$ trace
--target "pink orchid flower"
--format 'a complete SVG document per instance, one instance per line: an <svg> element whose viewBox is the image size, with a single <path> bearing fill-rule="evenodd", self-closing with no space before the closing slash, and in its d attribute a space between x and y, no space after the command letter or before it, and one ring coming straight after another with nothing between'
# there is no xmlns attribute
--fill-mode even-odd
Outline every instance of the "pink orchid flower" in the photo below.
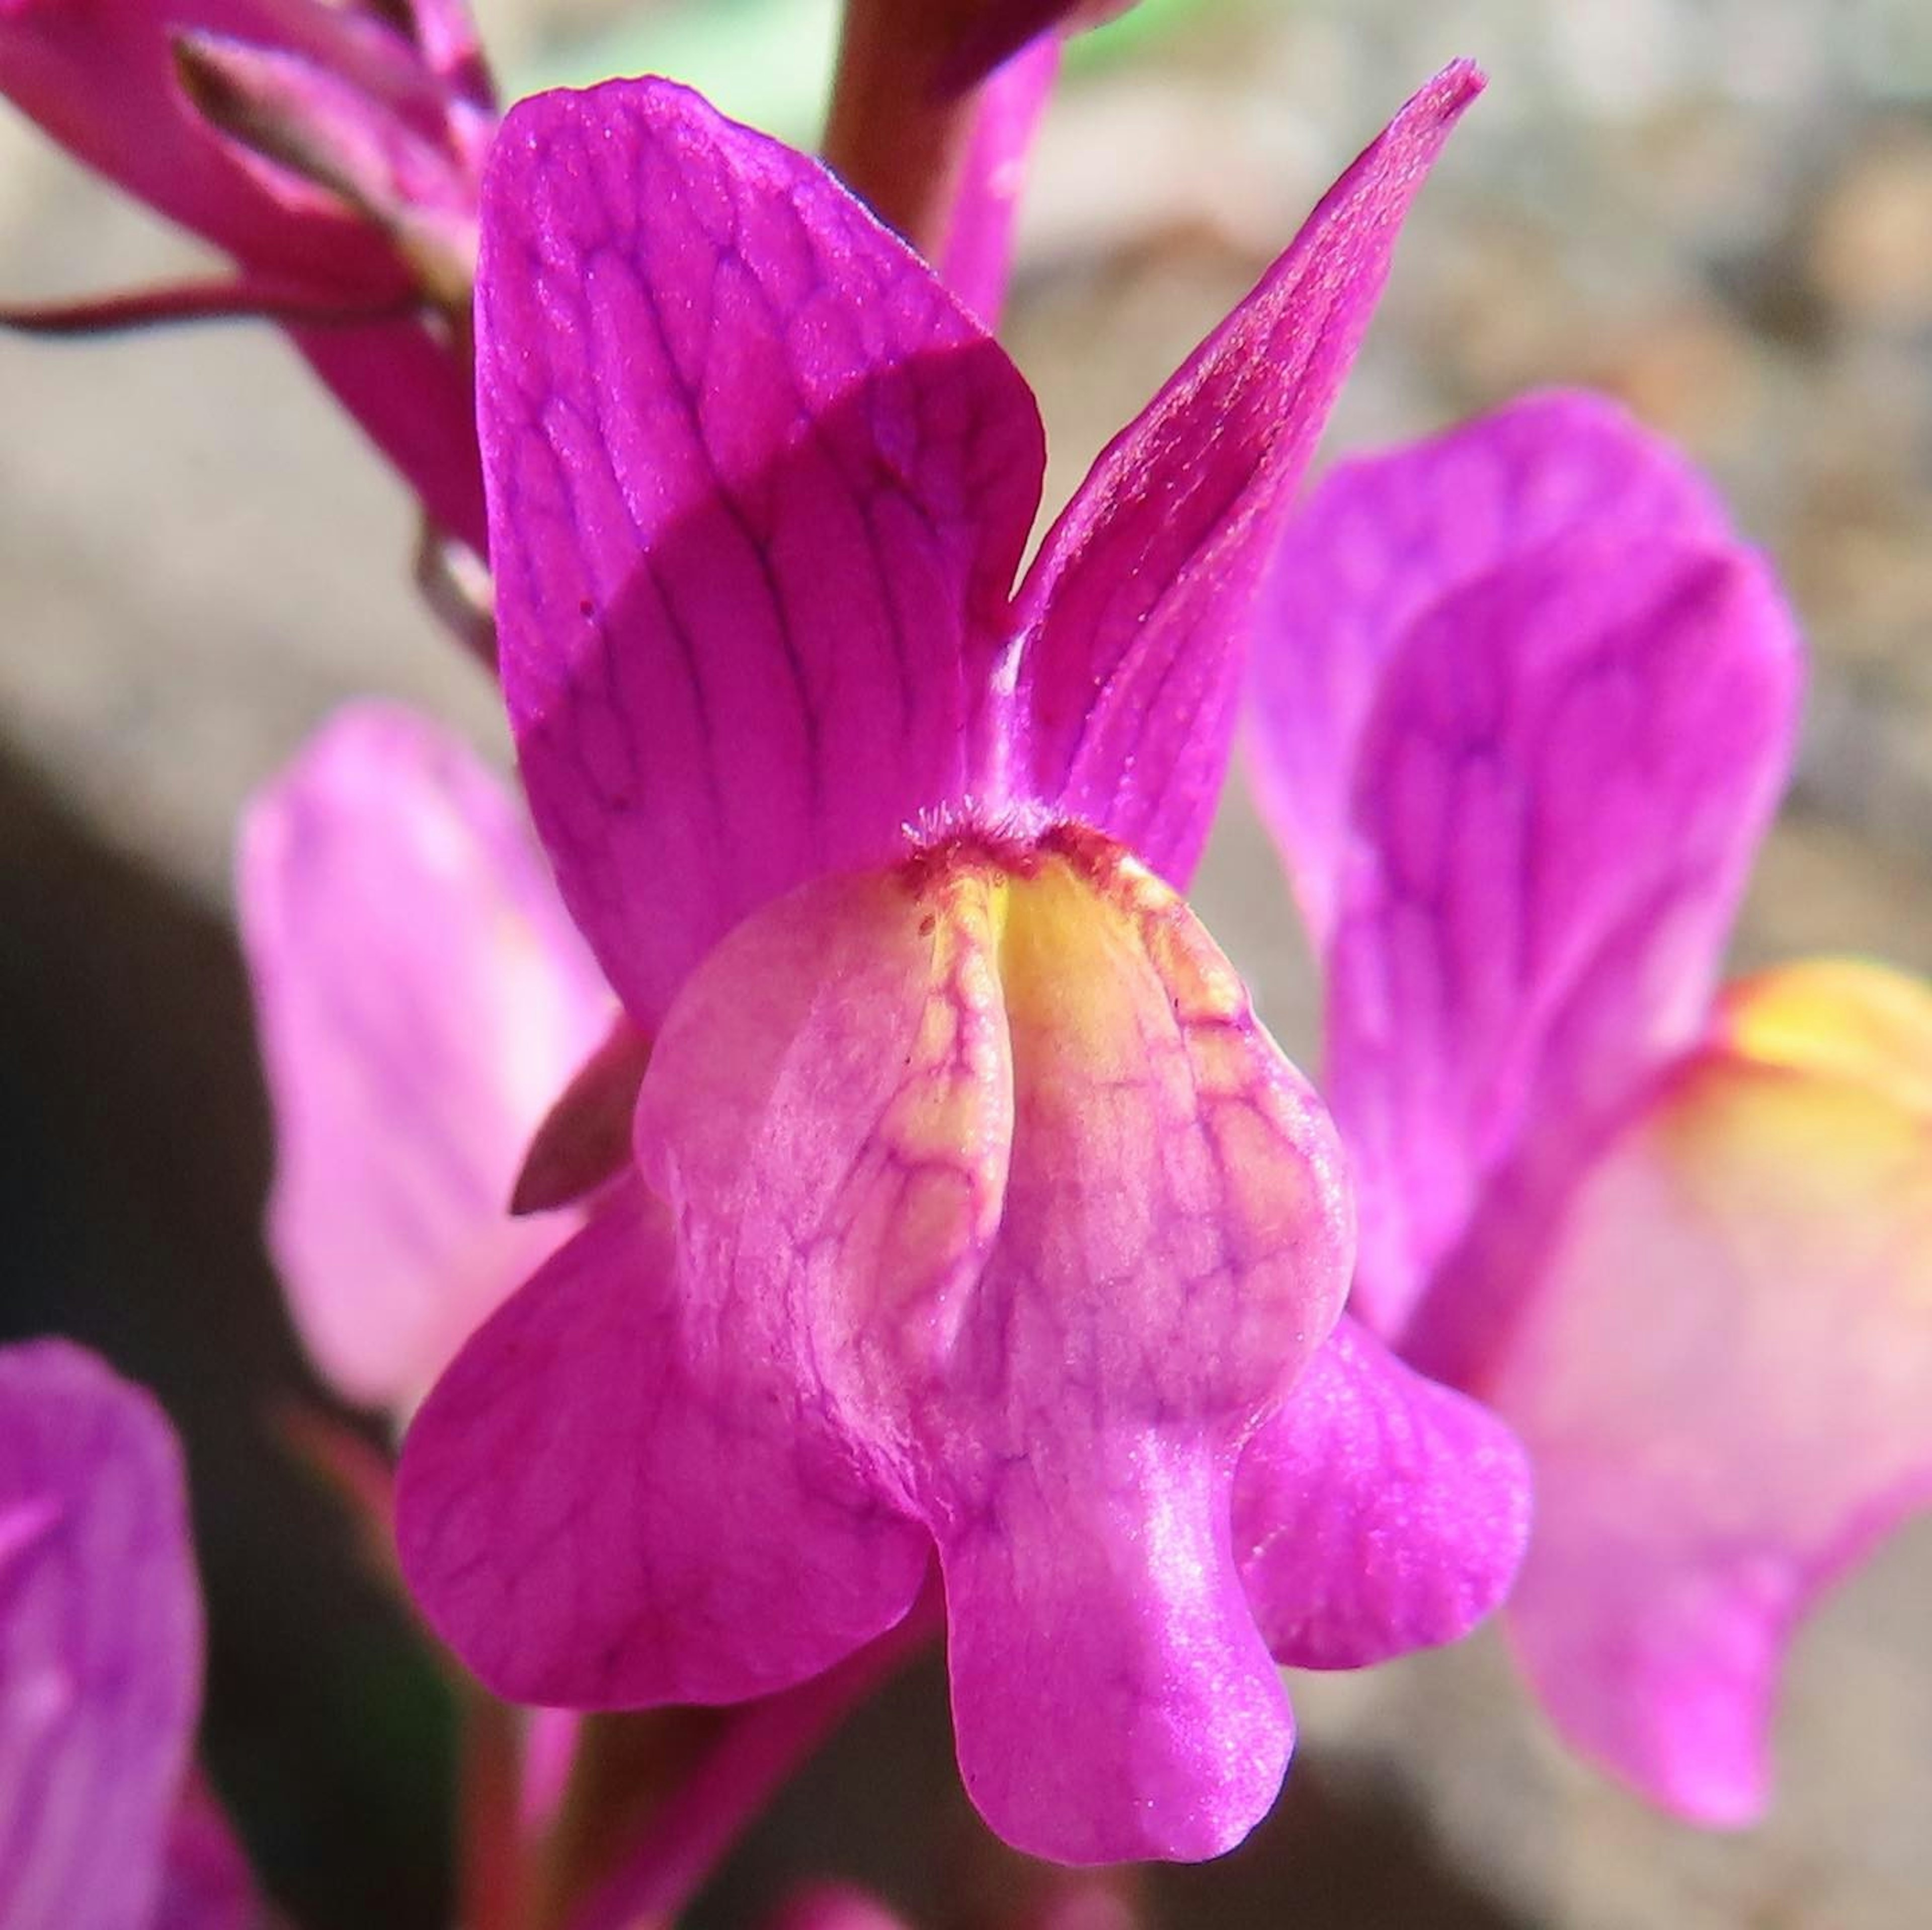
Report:
<svg viewBox="0 0 1932 1930"><path fill-rule="evenodd" d="M0 1922L10 1926L72 1926L74 1930L242 1930L259 1919L248 1873L225 1821L192 1773L190 1752L199 1701L202 1634L181 1456L170 1428L151 1400L82 1350L62 1341L43 1341L0 1349Z"/></svg>
<svg viewBox="0 0 1932 1930"><path fill-rule="evenodd" d="M577 1235L470 1339L417 1413L400 1466L398 1533L405 1572L430 1620L490 1686L512 1698L578 1707L738 1701L812 1678L904 1620L938 1560L964 1779L992 1825L1019 1847L1070 1862L1211 1855L1239 1840L1274 1798L1292 1735L1274 1659L1351 1664L1462 1632L1505 1587L1526 1527L1519 1450L1484 1410L1408 1373L1340 1313L1353 1254L1349 1200L1330 1123L1180 899L1221 784L1239 687L1242 621L1312 442L1366 324L1402 214L1479 76L1458 65L1425 88L1338 183L1281 260L1102 457L1009 600L1041 484L1042 430L1030 392L983 327L820 168L659 81L542 97L512 112L485 180L478 323L481 409L506 690L526 793L566 903L650 1052L635 1109L632 1164ZM1273 1414L1284 1416L1265 1465L1244 1451Z"/></svg>
<svg viewBox="0 0 1932 1930"><path fill-rule="evenodd" d="M473 243L476 172L495 120L489 82L460 0L415 0L403 19L375 6L319 0L0 0L0 91L78 159L233 259L232 280L12 316L27 325L74 327L206 313L264 313L283 319L298 350L413 487L438 524L480 552L484 535L467 355L454 327L428 312L433 295L454 310L467 304L461 263Z"/></svg>
<svg viewBox="0 0 1932 1930"><path fill-rule="evenodd" d="M1660 1804L1711 1824L1748 1821L1766 1800L1766 1731L1783 1649L1813 1598L1932 1485L1932 993L1874 965L1813 962L1715 991L1721 955L1748 869L1787 772L1801 676L1797 639L1767 568L1737 541L1712 493L1672 452L1602 402L1552 394L1330 475L1288 532L1262 609L1252 739L1258 781L1327 973L1328 1089L1362 1199L1354 1310L1416 1365L1490 1401L1523 1437L1538 1473L1536 1531L1508 1621L1524 1668L1565 1738Z"/></svg>

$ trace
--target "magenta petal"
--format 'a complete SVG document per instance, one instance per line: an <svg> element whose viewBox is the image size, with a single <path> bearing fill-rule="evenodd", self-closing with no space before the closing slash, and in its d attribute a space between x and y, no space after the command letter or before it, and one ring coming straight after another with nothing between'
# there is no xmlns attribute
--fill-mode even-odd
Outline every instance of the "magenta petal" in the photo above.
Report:
<svg viewBox="0 0 1932 1930"><path fill-rule="evenodd" d="M1346 1316L1294 1386L1282 1407L1248 1443L1234 1486L1234 1540L1252 1612L1277 1662L1314 1668L1356 1668L1462 1636L1502 1599L1521 1560L1529 1531L1530 1476L1525 1453L1507 1427L1482 1406L1408 1369L1352 1319Z"/></svg>
<svg viewBox="0 0 1932 1930"><path fill-rule="evenodd" d="M86 1926L86 1930L148 1930L172 1815L187 1764L199 1693L202 1629L179 1450L152 1401L79 1348L50 1341L0 1351L0 1920L10 1926Z"/></svg>
<svg viewBox="0 0 1932 1930"><path fill-rule="evenodd" d="M1567 533L1592 529L1605 540L1722 544L1730 538L1726 517L1706 484L1666 442L1640 427L1614 403L1584 392L1534 395L1431 439L1337 466L1289 521L1258 607L1250 667L1249 743L1258 801L1280 847L1317 945L1330 937L1362 731L1391 657L1430 605L1467 583Z"/></svg>
<svg viewBox="0 0 1932 1930"><path fill-rule="evenodd" d="M1006 1464L981 1506L941 1536L953 1707L962 1773L976 1805L1002 1837L1028 1853L1076 1865L1154 1858L1196 1861L1234 1848L1271 1807L1285 1773L1294 1733L1286 1698L1245 1599L1228 1539L1229 1477L1226 1455L1150 1438L1110 1465L1087 1458L1068 1467L1051 1451Z"/></svg>
<svg viewBox="0 0 1932 1930"><path fill-rule="evenodd" d="M1046 34L1006 62L989 78L976 104L962 180L947 231L940 271L946 286L991 328L998 321L1007 290L1018 199L1035 135L1051 95L1060 63L1060 43L1057 36Z"/></svg>
<svg viewBox="0 0 1932 1930"><path fill-rule="evenodd" d="M278 1127L278 1166L268 1229L298 1323L320 1368L350 1399L400 1408L421 1395L462 1340L566 1234L569 1220L512 1222L508 1208L526 1143L552 1099L608 1026L612 1001L550 886L540 853L513 799L458 740L404 711L372 703L343 712L251 805L244 823L237 893Z"/></svg>
<svg viewBox="0 0 1932 1930"><path fill-rule="evenodd" d="M668 1215L640 1186L620 1193L471 1340L430 1395L407 1435L398 1476L397 1539L406 1580L430 1623L490 1688L513 1700L596 1707L741 1700L806 1680L898 1623L914 1602L929 1563L928 1536L878 1507L801 1402L783 1402L769 1377L713 1376L686 1335Z"/></svg>
<svg viewBox="0 0 1932 1930"><path fill-rule="evenodd" d="M1030 394L1004 354L914 256L814 163L724 119L684 89L655 80L541 97L512 110L486 180L478 311L479 393L506 693L533 810L571 905L634 1019L650 1031L692 964L748 910L822 871L888 860L908 820L957 799L976 781L982 697L1040 484L1042 433Z"/></svg>
<svg viewBox="0 0 1932 1930"><path fill-rule="evenodd" d="M1263 280L1102 455L1048 536L1021 594L1020 697L1032 730L1025 789L1125 842L1170 880L1184 882L1198 856L1226 772L1251 601L1314 443L1367 325L1403 217L1454 122L1481 88L1481 76L1466 62L1448 68L1412 100L1336 184Z"/></svg>
<svg viewBox="0 0 1932 1930"><path fill-rule="evenodd" d="M1363 739L1352 807L1352 854L1328 961L1328 1088L1361 1193L1355 1310L1427 1373L1466 1386L1526 1279L1526 1254L1576 1160L1656 1065L1700 1026L1746 868L1774 805L1790 753L1799 674L1794 634L1768 574L1753 556L1582 532L1514 561L1437 602L1413 624L1390 659Z"/></svg>

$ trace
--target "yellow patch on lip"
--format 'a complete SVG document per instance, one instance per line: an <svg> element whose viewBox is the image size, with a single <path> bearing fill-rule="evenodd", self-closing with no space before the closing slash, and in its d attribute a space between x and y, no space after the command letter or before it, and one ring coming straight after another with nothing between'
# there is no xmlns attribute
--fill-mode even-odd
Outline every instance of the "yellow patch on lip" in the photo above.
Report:
<svg viewBox="0 0 1932 1930"><path fill-rule="evenodd" d="M972 1025L997 1027L1011 1096L1012 1158L1001 1211L1036 1227L1042 1278L1094 1281L1163 1306L1159 1323L1184 1325L1180 1308L1197 1289L1228 1296L1231 1356L1289 1365L1322 1337L1338 1311L1345 1276L1311 1293L1310 1228L1330 1229L1346 1202L1318 1106L1257 1023L1240 979L1177 894L1122 847L1084 828L1060 826L1026 841L967 834L925 848L901 871L931 956L932 1005L920 1028L920 1058L928 1065L958 1065L960 1018L970 1004ZM945 1107L890 1122L899 1152L938 1162L958 1123Z"/></svg>

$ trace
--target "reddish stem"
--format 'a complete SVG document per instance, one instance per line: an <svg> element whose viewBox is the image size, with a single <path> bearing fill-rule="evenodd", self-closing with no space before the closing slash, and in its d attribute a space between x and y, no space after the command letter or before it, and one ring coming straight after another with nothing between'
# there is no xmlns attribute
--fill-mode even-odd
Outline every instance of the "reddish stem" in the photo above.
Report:
<svg viewBox="0 0 1932 1930"><path fill-rule="evenodd" d="M848 185L929 261L938 259L948 235L974 124L978 88L946 85L944 73L958 37L957 7L943 0L847 0L824 146L824 158Z"/></svg>
<svg viewBox="0 0 1932 1930"><path fill-rule="evenodd" d="M776 1791L852 1710L902 1665L935 1631L939 1620L937 1592L929 1589L903 1623L836 1668L791 1690L747 1704L736 1711L688 1782L657 1813L622 1863L572 1917L568 1930L650 1930L670 1923L698 1890Z"/></svg>

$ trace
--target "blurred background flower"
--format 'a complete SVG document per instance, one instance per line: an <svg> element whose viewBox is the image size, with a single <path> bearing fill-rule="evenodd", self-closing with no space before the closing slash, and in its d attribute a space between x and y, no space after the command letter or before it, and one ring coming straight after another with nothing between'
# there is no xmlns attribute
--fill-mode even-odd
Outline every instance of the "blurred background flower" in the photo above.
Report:
<svg viewBox="0 0 1932 1930"><path fill-rule="evenodd" d="M1932 13L1908 0L1151 0L1073 48L1034 163L1006 335L1048 417L1051 502L1285 241L1316 193L1408 89L1454 54L1480 58L1492 84L1430 188L1327 446L1329 453L1417 434L1538 384L1605 387L1710 468L1792 590L1814 657L1798 784L1754 880L1736 963L1860 949L1932 970ZM268 1880L312 1929L435 1921L448 1720L436 1676L324 1496L269 1446L278 1402L313 1398L258 1238L268 1160L265 1111L226 895L238 805L341 699L371 690L424 703L501 754L495 694L418 608L407 582L414 532L406 501L266 330L227 325L60 346L0 340L0 1091L9 1113L0 1205L10 1260L0 1332L72 1331L158 1391L188 1440L211 1620L208 1763ZM1277 1818L1239 1858L1150 1887L1170 1922L1336 1923L1879 1930L1914 1920L1932 1884L1929 1530L1920 1527L1838 1595L1800 1646L1781 1726L1779 1806L1750 1836L1702 1837L1659 1820L1559 1753L1516 1687L1497 1638L1363 1676L1297 1683L1305 1745ZM980 1924L1024 1874L977 1837L953 1780L936 1677L896 1689L778 1809L712 1896L706 1922L752 1922L796 1872L846 1872L931 1925ZM480 10L507 91L626 67L666 69L790 138L812 138L835 31L832 0L494 0ZM0 122L0 256L9 300L160 280L211 265L7 119ZM1234 794L1195 896L1292 1053L1310 1055L1314 993L1268 848Z"/></svg>

